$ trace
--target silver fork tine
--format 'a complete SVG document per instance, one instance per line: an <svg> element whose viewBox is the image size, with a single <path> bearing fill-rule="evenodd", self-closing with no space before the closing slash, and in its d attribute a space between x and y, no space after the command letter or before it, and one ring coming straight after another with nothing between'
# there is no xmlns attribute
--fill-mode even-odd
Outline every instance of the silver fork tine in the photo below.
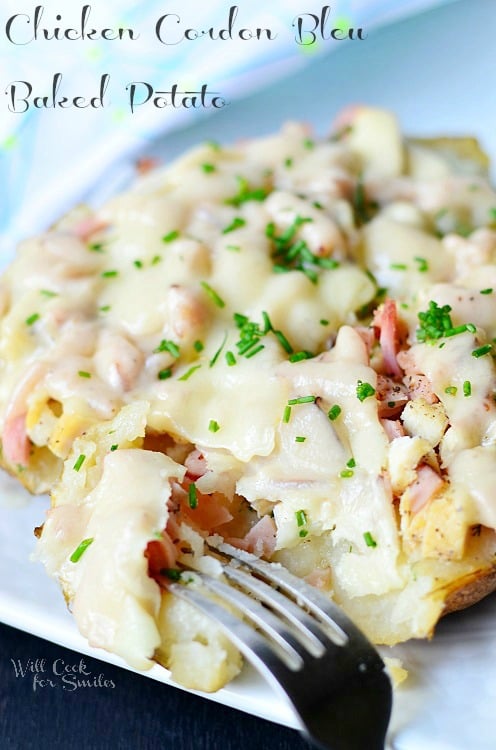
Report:
<svg viewBox="0 0 496 750"><path fill-rule="evenodd" d="M303 639L309 651L316 657L322 656L329 640L320 628L316 627L314 620L303 610L271 586L238 568L234 567L232 560L223 570L224 575L254 595L273 609L290 622L298 632L298 636Z"/></svg>
<svg viewBox="0 0 496 750"><path fill-rule="evenodd" d="M259 632L195 586L179 584L161 579L161 585L214 618L239 649L282 696L291 703L307 736L322 750L384 750L384 743L391 710L392 696L391 685L380 656L361 632L333 602L327 600L322 593L295 577L280 565L266 562L247 552L213 540L211 546L229 561L222 564L222 572L284 617L284 621L254 598L218 579L195 571L195 575L213 595L249 618L263 632ZM308 609L311 614L299 609L297 605L269 584L274 584ZM315 639L326 647L322 655L315 654ZM256 572L264 581L239 568L240 564ZM332 625L332 641L323 631ZM294 627L288 629L287 620Z"/></svg>
<svg viewBox="0 0 496 750"><path fill-rule="evenodd" d="M210 538L207 545L229 557L233 558L245 564L289 594L299 603L304 604L317 618L325 623L329 628L328 632L333 641L341 645L351 641L355 647L362 645L366 647L367 652L372 651L371 646L363 634L351 621L338 606L314 587L292 574L280 564L267 562L250 553L223 542L218 544ZM382 665L382 661L377 653L377 661Z"/></svg>

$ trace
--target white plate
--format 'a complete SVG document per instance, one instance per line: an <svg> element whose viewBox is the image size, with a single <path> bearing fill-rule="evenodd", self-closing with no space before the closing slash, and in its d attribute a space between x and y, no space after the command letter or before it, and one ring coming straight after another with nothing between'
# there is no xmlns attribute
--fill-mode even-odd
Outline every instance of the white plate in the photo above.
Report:
<svg viewBox="0 0 496 750"><path fill-rule="evenodd" d="M496 159L496 98L491 95L492 70L496 69L496 47L491 36L496 20L496 4L483 0L461 2L375 34L359 49L352 45L309 67L306 71L243 102L233 104L227 113L172 136L153 150L168 157L205 138L229 139L269 131L288 118L312 120L323 133L334 112L350 101L366 101L395 109L409 132L424 133L476 133ZM440 626L433 642L413 642L394 649L394 655L401 656L410 673L408 681L397 691L390 734L390 747L396 750L495 750L494 713L496 702L496 597L492 597L468 611L448 617ZM12 479L0 476L0 620L77 651L123 666L121 660L90 648L77 631L55 583L48 579L41 566L28 560L33 547L32 528L43 521L46 500L30 500ZM214 700L289 726L297 726L291 711L249 667L227 688L209 697ZM169 684L167 672L157 666L146 674ZM97 202L105 192L104 188L93 193Z"/></svg>

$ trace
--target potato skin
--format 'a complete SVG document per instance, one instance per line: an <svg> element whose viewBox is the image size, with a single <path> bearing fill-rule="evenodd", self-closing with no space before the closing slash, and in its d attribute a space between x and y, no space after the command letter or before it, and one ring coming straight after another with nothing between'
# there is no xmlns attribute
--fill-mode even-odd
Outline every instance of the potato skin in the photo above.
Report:
<svg viewBox="0 0 496 750"><path fill-rule="evenodd" d="M446 597L442 617L452 612L461 610L469 607L496 591L496 564L492 567L475 571L459 579L451 584L449 592Z"/></svg>

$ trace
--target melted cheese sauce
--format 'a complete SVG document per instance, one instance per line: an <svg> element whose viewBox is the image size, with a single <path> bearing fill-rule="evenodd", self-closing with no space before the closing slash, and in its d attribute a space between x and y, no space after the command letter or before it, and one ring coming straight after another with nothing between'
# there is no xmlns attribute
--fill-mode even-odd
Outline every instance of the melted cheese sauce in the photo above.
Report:
<svg viewBox="0 0 496 750"><path fill-rule="evenodd" d="M363 107L354 113L349 129L336 138L314 141L303 126L291 125L275 136L226 148L205 144L165 170L152 173L96 212L75 212L50 231L23 244L1 283L0 392L4 465L34 489L54 489L54 509L40 541L41 556L72 597L79 626L93 643L118 651L137 666L146 666L160 640L156 624L160 593L147 574L143 553L154 532L166 527L170 479L183 482L187 453L196 449L207 463L197 485L207 495L217 492L274 518L277 550L298 552L326 534L340 555L331 568L335 587L349 599L403 590L411 576L398 523L398 501L405 490L403 531L413 513L412 488L422 465L435 469L445 490L455 483L468 508L459 535L478 523L496 526L495 481L496 408L492 337L496 335L496 233L492 224L496 196L481 175L463 175L437 150L405 144L392 115ZM423 343L417 339L418 317L433 302L451 307L452 326L474 325L459 334ZM122 432L122 443L102 431L88 449L85 433L114 421L136 403L143 405L138 428ZM396 300L393 330L369 317L386 297ZM446 559L463 554L464 543L452 545L439 537L428 553ZM86 536L96 539L78 566L69 561L70 552ZM139 647L124 627L123 611L146 636ZM95 570L107 570L106 586L94 597L91 582ZM143 449L144 436L167 436L158 453ZM437 438L429 443L429 404L436 404ZM417 558L423 554L412 531L409 538ZM388 371L391 348L401 369ZM434 498L426 496L419 512L427 514ZM73 467L79 454L86 463L82 474ZM131 544L123 558L120 552L123 538ZM122 575L130 592L123 594Z"/></svg>

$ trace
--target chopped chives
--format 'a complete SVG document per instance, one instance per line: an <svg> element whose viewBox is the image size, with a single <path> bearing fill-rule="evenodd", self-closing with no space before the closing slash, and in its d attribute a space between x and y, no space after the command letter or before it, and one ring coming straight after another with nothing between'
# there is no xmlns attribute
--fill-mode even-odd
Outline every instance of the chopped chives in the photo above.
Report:
<svg viewBox="0 0 496 750"><path fill-rule="evenodd" d="M223 234L227 234L237 229L242 227L246 225L246 220L241 217L235 217L230 224L225 227L222 231Z"/></svg>
<svg viewBox="0 0 496 750"><path fill-rule="evenodd" d="M493 292L493 288L485 288L487 289L480 290L480 294L484 295L488 295L492 293Z"/></svg>
<svg viewBox="0 0 496 750"><path fill-rule="evenodd" d="M273 332L276 337L283 348L288 354L292 354L294 351L291 345L287 339L284 335L280 330L274 330Z"/></svg>
<svg viewBox="0 0 496 750"><path fill-rule="evenodd" d="M311 150L313 149L315 145L315 141L314 140L310 138L306 138L303 143L304 147L309 150Z"/></svg>
<svg viewBox="0 0 496 750"><path fill-rule="evenodd" d="M469 397L472 393L472 389L471 382L467 380L463 382L463 393L465 397Z"/></svg>
<svg viewBox="0 0 496 750"><path fill-rule="evenodd" d="M165 368L167 369L163 369L158 372L158 379L160 380L164 380L170 378L172 375L172 369L170 368Z"/></svg>
<svg viewBox="0 0 496 750"><path fill-rule="evenodd" d="M246 358L250 358L254 356L258 353L265 348L263 344L259 344L255 349L250 349L245 355Z"/></svg>
<svg viewBox="0 0 496 750"><path fill-rule="evenodd" d="M298 527L301 527L306 525L307 521L306 515L304 510L299 510L295 512L296 521Z"/></svg>
<svg viewBox="0 0 496 750"><path fill-rule="evenodd" d="M101 276L104 278L112 278L118 276L118 271L116 270L109 270L102 272Z"/></svg>
<svg viewBox="0 0 496 750"><path fill-rule="evenodd" d="M320 325L325 326L329 325L329 320L325 319L321 319L319 322L320 322Z"/></svg>
<svg viewBox="0 0 496 750"><path fill-rule="evenodd" d="M264 323L264 328L263 333L265 334L269 332L274 330L268 314L266 311L262 311L262 316Z"/></svg>
<svg viewBox="0 0 496 750"><path fill-rule="evenodd" d="M354 474L354 473L352 469L345 469L340 472L340 477L343 478L351 478Z"/></svg>
<svg viewBox="0 0 496 750"><path fill-rule="evenodd" d="M198 506L197 490L196 485L193 481L189 486L188 491L188 504L191 509L196 509Z"/></svg>
<svg viewBox="0 0 496 750"><path fill-rule="evenodd" d="M90 251L103 253L104 247L103 243L92 243L87 246Z"/></svg>
<svg viewBox="0 0 496 750"><path fill-rule="evenodd" d="M359 401L362 402L368 398L375 395L376 392L374 387L370 383L359 380L358 379L356 389L356 394Z"/></svg>
<svg viewBox="0 0 496 750"><path fill-rule="evenodd" d="M171 242L176 239L180 236L180 232L177 230L172 230L172 231L162 237L162 242L167 243Z"/></svg>
<svg viewBox="0 0 496 750"><path fill-rule="evenodd" d="M163 257L159 255L155 255L152 260L151 263L152 267L154 265L156 265L161 262L162 258Z"/></svg>
<svg viewBox="0 0 496 750"><path fill-rule="evenodd" d="M74 551L69 558L72 563L77 563L86 550L93 542L95 538L85 538Z"/></svg>
<svg viewBox="0 0 496 750"><path fill-rule="evenodd" d="M391 263L390 265L390 269L395 270L403 270L401 271L407 270L407 265L403 263Z"/></svg>
<svg viewBox="0 0 496 750"><path fill-rule="evenodd" d="M78 375L83 378L91 378L91 374L89 372L80 370L79 372L78 370Z"/></svg>
<svg viewBox="0 0 496 750"><path fill-rule="evenodd" d="M485 355L490 353L493 347L489 344L480 347L472 351L472 356L476 357L474 358L479 358Z"/></svg>
<svg viewBox="0 0 496 750"><path fill-rule="evenodd" d="M227 361L228 366L233 366L236 364L236 360L234 355L232 351L227 351L225 355L226 363Z"/></svg>
<svg viewBox="0 0 496 750"><path fill-rule="evenodd" d="M210 431L214 433L218 432L220 429L220 427L217 421L215 420L210 420L208 428L209 430Z"/></svg>
<svg viewBox="0 0 496 750"><path fill-rule="evenodd" d="M363 534L363 535L365 542L368 547L376 547L377 543L370 532L368 531Z"/></svg>
<svg viewBox="0 0 496 750"><path fill-rule="evenodd" d="M290 363L295 363L303 360L312 358L315 356L313 353L306 351L301 351L293 353L289 358Z"/></svg>
<svg viewBox="0 0 496 750"><path fill-rule="evenodd" d="M288 168L292 167L293 165L293 159L289 157L287 157L284 162L285 167Z"/></svg>
<svg viewBox="0 0 496 750"><path fill-rule="evenodd" d="M204 345L200 340L196 340L193 345L193 347L195 350L195 351L199 353L203 351L204 347Z"/></svg>
<svg viewBox="0 0 496 750"><path fill-rule="evenodd" d="M79 471L84 462L86 458L85 454L80 454L78 458L73 466L73 469L77 472Z"/></svg>
<svg viewBox="0 0 496 750"><path fill-rule="evenodd" d="M445 389L445 393L449 395L456 396L458 390L456 386L447 386Z"/></svg>
<svg viewBox="0 0 496 750"><path fill-rule="evenodd" d="M341 407L340 406L336 404L336 405L332 406L330 410L328 412L328 417L331 421L335 421L340 415L342 411Z"/></svg>
<svg viewBox="0 0 496 750"><path fill-rule="evenodd" d="M226 249L230 251L237 252L238 252L242 249L241 248L239 245L235 245L229 244L231 245L226 245Z"/></svg>
<svg viewBox="0 0 496 750"><path fill-rule="evenodd" d="M304 529L301 529L299 532L299 537L301 538L305 538L308 534L308 530Z"/></svg>
<svg viewBox="0 0 496 750"><path fill-rule="evenodd" d="M238 207L244 203L250 201L263 201L267 196L266 190L262 188L251 189L251 188L246 178L238 176L239 189L237 195L223 201L228 205Z"/></svg>
<svg viewBox="0 0 496 750"><path fill-rule="evenodd" d="M205 163L203 164L202 165L202 169L206 174L210 174L216 171L216 166L210 163Z"/></svg>
<svg viewBox="0 0 496 750"><path fill-rule="evenodd" d="M111 444L110 451L112 452L116 451L118 448L119 447L118 444L113 444L112 446Z"/></svg>
<svg viewBox="0 0 496 750"><path fill-rule="evenodd" d="M216 363L224 347L227 340L227 331L226 331L222 342L220 346L215 353L212 359L210 360L209 367L213 367Z"/></svg>
<svg viewBox="0 0 496 750"><path fill-rule="evenodd" d="M220 308L225 308L225 303L215 290L205 281L201 281L200 284L205 291L216 305Z"/></svg>
<svg viewBox="0 0 496 750"><path fill-rule="evenodd" d="M188 369L182 376L177 379L180 381L186 381L193 375L195 371L201 368L201 365L195 365Z"/></svg>
<svg viewBox="0 0 496 750"><path fill-rule="evenodd" d="M40 294L48 298L52 298L58 296L58 294L50 290L42 289L41 291L40 289Z"/></svg>
<svg viewBox="0 0 496 750"><path fill-rule="evenodd" d="M39 313L34 313L28 317L25 321L25 322L27 326L31 326L38 321L40 317Z"/></svg>
<svg viewBox="0 0 496 750"><path fill-rule="evenodd" d="M178 346L173 341L169 340L163 339L157 347L153 351L153 353L168 352L172 356L177 359L180 355L180 351Z"/></svg>
<svg viewBox="0 0 496 750"><path fill-rule="evenodd" d="M306 437L304 436L296 436L295 438L295 442L300 443L302 443L306 441Z"/></svg>
<svg viewBox="0 0 496 750"><path fill-rule="evenodd" d="M288 406L290 406L308 403L314 403L316 400L316 396L310 395L306 396L304 396L289 400L288 401Z"/></svg>
<svg viewBox="0 0 496 750"><path fill-rule="evenodd" d="M422 273L423 272L427 272L429 269L428 261L424 258L422 257L416 256L415 255L414 260L418 265L417 271Z"/></svg>
<svg viewBox="0 0 496 750"><path fill-rule="evenodd" d="M140 260L138 259L133 261L133 264L136 268L141 269L143 268L143 262Z"/></svg>
<svg viewBox="0 0 496 750"><path fill-rule="evenodd" d="M287 405L286 404L283 415L283 422L288 424L291 416L291 406Z"/></svg>
<svg viewBox="0 0 496 750"><path fill-rule="evenodd" d="M106 312L110 311L111 307L110 305L103 305L105 306L101 306L99 309L100 312Z"/></svg>
<svg viewBox="0 0 496 750"><path fill-rule="evenodd" d="M171 568L160 568L160 574L168 578L173 581L177 582L177 581L181 580L181 572L179 569Z"/></svg>
<svg viewBox="0 0 496 750"><path fill-rule="evenodd" d="M346 465L349 468L355 468L356 466L356 462L354 458L350 458Z"/></svg>

